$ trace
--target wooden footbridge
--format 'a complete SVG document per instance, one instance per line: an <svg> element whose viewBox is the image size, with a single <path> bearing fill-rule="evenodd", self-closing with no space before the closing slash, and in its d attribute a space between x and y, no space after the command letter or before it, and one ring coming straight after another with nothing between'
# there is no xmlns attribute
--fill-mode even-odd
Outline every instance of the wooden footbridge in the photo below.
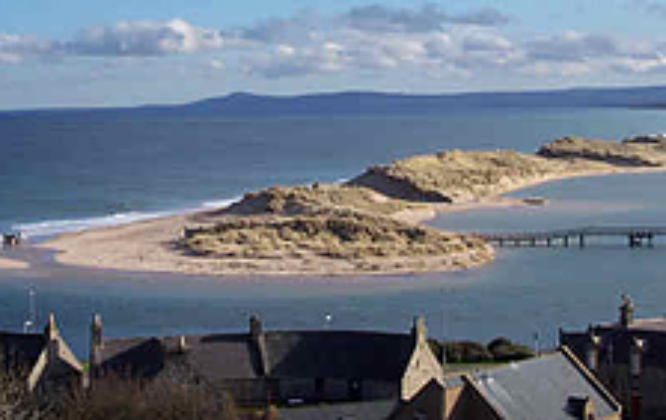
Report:
<svg viewBox="0 0 666 420"><path fill-rule="evenodd" d="M533 247L540 246L562 246L567 247L572 246L585 247L589 238L597 237L602 238L620 238L626 240L626 244L631 248L646 247L653 247L657 238L661 236L666 237L666 226L593 226L580 228L545 231L475 234L477 236L501 247L506 246L529 246Z"/></svg>

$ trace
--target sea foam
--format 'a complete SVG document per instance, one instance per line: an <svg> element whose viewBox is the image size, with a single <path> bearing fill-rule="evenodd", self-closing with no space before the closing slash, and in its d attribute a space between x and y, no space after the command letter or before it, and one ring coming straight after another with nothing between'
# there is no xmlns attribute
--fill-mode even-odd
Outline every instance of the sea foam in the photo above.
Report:
<svg viewBox="0 0 666 420"><path fill-rule="evenodd" d="M78 219L50 220L44 221L15 224L11 226L11 230L23 233L25 235L32 238L39 238L55 236L61 234L78 232L92 229L109 227L150 220L205 210L226 207L239 200L239 197L234 199L230 199L207 201L198 206L161 211L149 212L132 211Z"/></svg>

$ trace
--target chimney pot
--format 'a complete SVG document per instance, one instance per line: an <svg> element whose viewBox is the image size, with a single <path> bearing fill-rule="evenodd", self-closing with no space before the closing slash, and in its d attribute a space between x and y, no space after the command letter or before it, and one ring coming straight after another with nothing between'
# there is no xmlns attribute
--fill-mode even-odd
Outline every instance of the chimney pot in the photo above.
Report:
<svg viewBox="0 0 666 420"><path fill-rule="evenodd" d="M260 319L256 316L251 316L250 321L250 334L253 339L258 339L263 333L262 325Z"/></svg>
<svg viewBox="0 0 666 420"><path fill-rule="evenodd" d="M186 352L188 348L185 336L180 336L178 342L178 350L181 354L182 353Z"/></svg>
<svg viewBox="0 0 666 420"><path fill-rule="evenodd" d="M424 318L420 316L414 318L414 323L412 331L413 336L415 337L417 342L423 342L427 341L428 335L427 329Z"/></svg>
<svg viewBox="0 0 666 420"><path fill-rule="evenodd" d="M50 313L48 317L48 322L45 331L45 335L49 338L47 339L52 340L56 338L59 334L58 328L56 322L54 313Z"/></svg>
<svg viewBox="0 0 666 420"><path fill-rule="evenodd" d="M631 298L627 295L622 295L622 304L619 309L620 309L620 325L626 328L633 324L634 318L634 311L635 309Z"/></svg>
<svg viewBox="0 0 666 420"><path fill-rule="evenodd" d="M103 328L101 316L98 314L94 314L92 322L90 329L90 350L89 361L92 367L97 367L101 365L102 361L102 350L104 346L103 339Z"/></svg>

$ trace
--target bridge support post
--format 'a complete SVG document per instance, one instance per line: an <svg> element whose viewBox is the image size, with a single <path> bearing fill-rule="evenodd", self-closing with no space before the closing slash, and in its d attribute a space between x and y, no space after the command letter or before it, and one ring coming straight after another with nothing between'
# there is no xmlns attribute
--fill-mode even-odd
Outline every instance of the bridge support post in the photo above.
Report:
<svg viewBox="0 0 666 420"><path fill-rule="evenodd" d="M630 234L628 237L629 243L629 247L632 248L640 247L641 245L641 240L639 236L635 234Z"/></svg>
<svg viewBox="0 0 666 420"><path fill-rule="evenodd" d="M580 236L579 234L579 246L580 248L584 248L585 246L585 237L582 233Z"/></svg>
<svg viewBox="0 0 666 420"><path fill-rule="evenodd" d="M563 240L564 247L568 247L569 245L569 237L564 235Z"/></svg>

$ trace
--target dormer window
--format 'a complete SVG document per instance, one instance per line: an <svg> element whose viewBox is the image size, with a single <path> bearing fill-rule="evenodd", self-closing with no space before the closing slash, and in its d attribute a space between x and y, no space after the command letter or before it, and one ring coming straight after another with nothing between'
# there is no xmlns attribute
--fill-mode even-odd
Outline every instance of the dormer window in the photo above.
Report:
<svg viewBox="0 0 666 420"><path fill-rule="evenodd" d="M581 420L593 420L597 419L595 410L594 403L589 396L570 396L567 402L567 411L575 418Z"/></svg>

